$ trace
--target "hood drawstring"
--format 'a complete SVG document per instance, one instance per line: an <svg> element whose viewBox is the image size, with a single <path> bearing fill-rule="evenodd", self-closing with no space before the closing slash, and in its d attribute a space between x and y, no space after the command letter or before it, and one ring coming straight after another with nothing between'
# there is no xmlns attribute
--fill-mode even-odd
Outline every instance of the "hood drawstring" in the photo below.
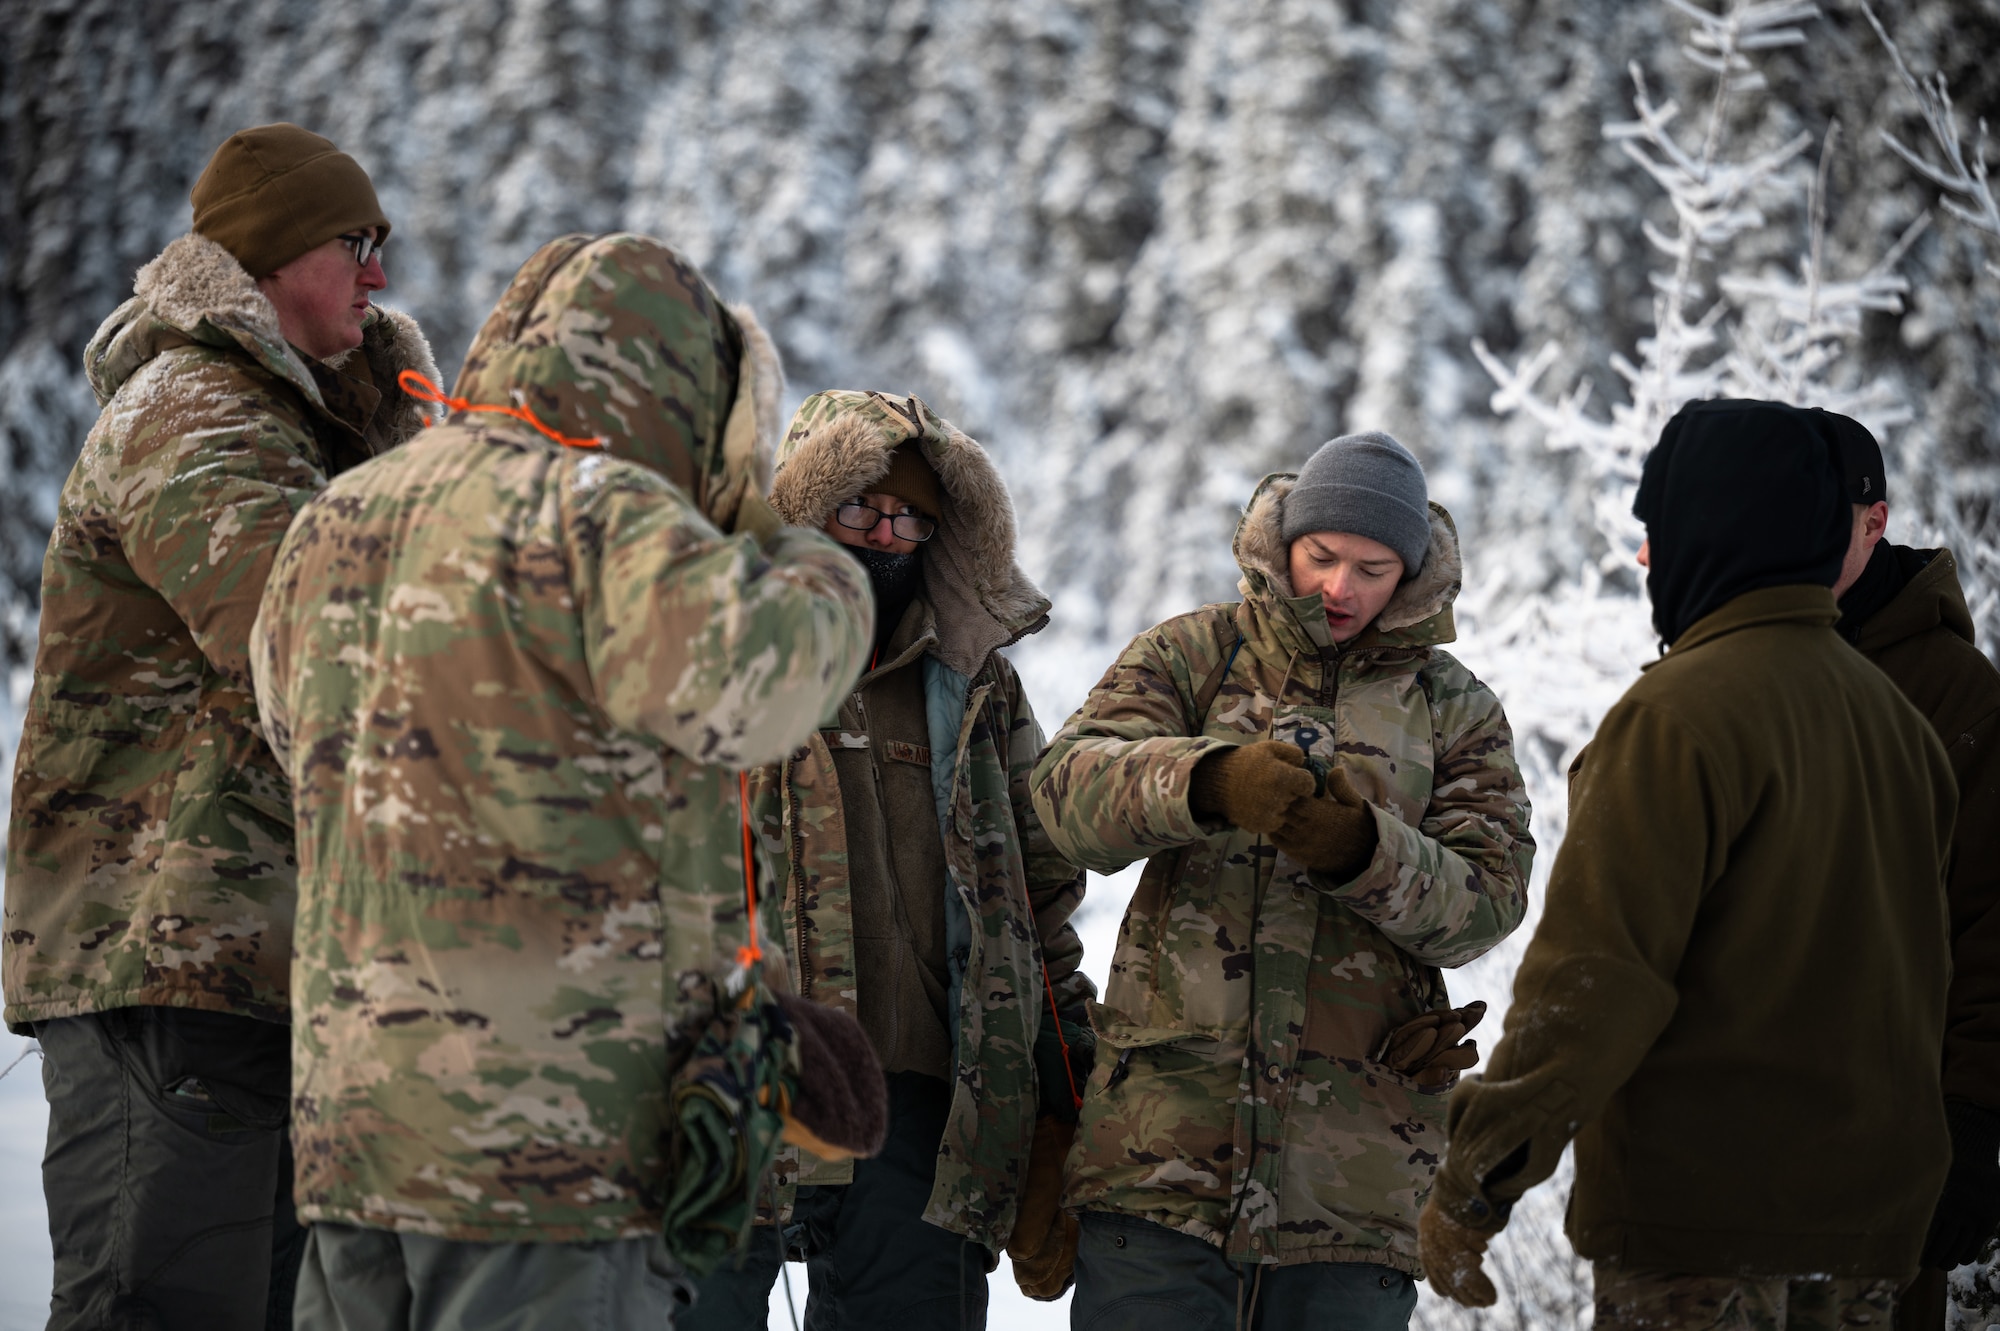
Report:
<svg viewBox="0 0 2000 1331"><path fill-rule="evenodd" d="M1080 1111L1083 1105L1083 1098L1075 1082L1069 1047L1062 1031L1062 1025L1047 965L1044 960L1043 969L1046 993L1063 1057L1064 1070L1074 1108Z"/></svg>
<svg viewBox="0 0 2000 1331"><path fill-rule="evenodd" d="M760 924L757 914L752 830L749 809L748 772L738 772L740 804L748 942L738 950L736 957L738 966L747 972L763 955L760 939Z"/></svg>
<svg viewBox="0 0 2000 1331"><path fill-rule="evenodd" d="M406 369L399 373L397 380L399 387L414 400L442 405L452 411L497 413L520 420L560 445L582 449L602 449L609 442L602 436L576 437L563 435L541 421L525 406L510 407L486 404L475 404L466 399L449 396L441 387L417 371ZM427 414L422 418L426 427L432 423L432 418Z"/></svg>

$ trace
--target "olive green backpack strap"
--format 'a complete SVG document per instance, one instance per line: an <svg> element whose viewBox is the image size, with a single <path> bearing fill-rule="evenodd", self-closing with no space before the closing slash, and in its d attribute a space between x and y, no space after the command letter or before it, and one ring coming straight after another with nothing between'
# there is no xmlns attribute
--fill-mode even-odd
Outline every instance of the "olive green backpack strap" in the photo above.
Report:
<svg viewBox="0 0 2000 1331"><path fill-rule="evenodd" d="M1245 640L1241 630L1237 629L1234 636L1234 644L1222 663L1205 678L1193 701L1193 706L1188 718L1187 733L1189 737L1199 737L1204 729L1209 712Z"/></svg>

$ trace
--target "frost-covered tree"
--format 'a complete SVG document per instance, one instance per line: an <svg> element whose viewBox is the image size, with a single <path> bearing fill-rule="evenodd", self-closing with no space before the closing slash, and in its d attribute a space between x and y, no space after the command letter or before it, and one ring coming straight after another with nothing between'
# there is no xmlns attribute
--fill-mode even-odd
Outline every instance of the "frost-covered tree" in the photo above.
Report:
<svg viewBox="0 0 2000 1331"><path fill-rule="evenodd" d="M1916 417L1899 384L1858 357L1870 316L1903 316L1911 284L1896 270L1927 226L1921 215L1881 245L1880 256L1855 277L1836 276L1828 239L1829 184L1839 132L1830 121L1815 168L1801 170L1814 136L1800 128L1782 137L1770 133L1770 82L1758 62L1775 50L1801 54L1820 9L1805 0L1729 0L1717 10L1683 0L1663 0L1689 27L1680 54L1710 78L1706 105L1690 119L1676 100L1655 98L1642 65L1631 64L1634 118L1604 125L1604 135L1665 195L1666 217L1643 228L1659 266L1650 273L1652 319L1629 355L1613 350L1605 359L1624 396L1595 411L1591 379L1553 396L1542 385L1552 367L1575 358L1555 339L1511 364L1477 339L1472 352L1494 381L1493 410L1532 421L1547 450L1576 458L1588 491L1592 553L1555 586L1524 597L1505 585L1503 573L1468 592L1467 634L1485 653L1481 670L1509 703L1538 815L1561 808L1561 774L1654 649L1648 609L1633 563L1644 531L1630 512L1642 464L1668 419L1688 401L1719 396L1772 398L1837 410L1862 420L1882 438L1894 472L1905 482L1935 459L1935 437L1900 430ZM1491 1252L1503 1304L1478 1312L1427 1300L1419 1318L1427 1328L1572 1327L1587 1324L1589 1272L1559 1232L1572 1168L1567 1159L1550 1186L1527 1198ZM1932 535L1948 521L1962 554L1984 548L1954 507L1922 489L1903 530ZM1563 830L1560 813L1541 825L1544 875ZM1513 969L1524 939L1479 964ZM1974 571L1969 594L1984 604L1994 589Z"/></svg>

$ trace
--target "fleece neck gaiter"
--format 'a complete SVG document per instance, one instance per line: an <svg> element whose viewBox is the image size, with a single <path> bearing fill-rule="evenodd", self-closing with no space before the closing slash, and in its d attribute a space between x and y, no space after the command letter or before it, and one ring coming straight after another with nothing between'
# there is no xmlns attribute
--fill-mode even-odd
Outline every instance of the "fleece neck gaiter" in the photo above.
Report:
<svg viewBox="0 0 2000 1331"><path fill-rule="evenodd" d="M1821 413L1774 402L1715 400L1688 404L1668 424L1645 462L1633 512L1645 525L1650 546L1647 582L1655 631L1670 646L1696 621L1746 592L1790 583L1833 587L1848 545L1851 517L1832 432Z"/></svg>
<svg viewBox="0 0 2000 1331"><path fill-rule="evenodd" d="M867 547L849 546L849 551L863 566L875 595L877 611L875 642L878 648L886 644L899 626L906 611L922 587L921 553L898 554Z"/></svg>

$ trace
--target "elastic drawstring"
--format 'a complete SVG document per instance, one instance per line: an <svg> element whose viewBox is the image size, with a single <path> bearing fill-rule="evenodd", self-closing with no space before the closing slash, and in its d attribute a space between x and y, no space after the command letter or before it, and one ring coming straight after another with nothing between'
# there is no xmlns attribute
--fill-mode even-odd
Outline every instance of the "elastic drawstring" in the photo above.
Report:
<svg viewBox="0 0 2000 1331"><path fill-rule="evenodd" d="M757 914L752 834L749 810L748 772L739 772L739 795L741 815L746 917L749 942L738 950L736 959L739 966L746 969L762 958L759 923Z"/></svg>
<svg viewBox="0 0 2000 1331"><path fill-rule="evenodd" d="M1063 1032L1052 984L1045 962L1043 966L1046 993L1063 1055L1063 1064L1073 1102L1073 1108L1081 1110L1083 1099L1074 1080L1074 1073L1070 1058L1070 1050Z"/></svg>
<svg viewBox="0 0 2000 1331"><path fill-rule="evenodd" d="M466 399L451 397L437 384L415 370L405 369L399 373L397 381L404 392L417 401L440 404L452 411L481 412L501 414L520 420L560 445L582 449L597 449L605 447L608 441L602 436L580 437L565 436L542 422L527 408L472 403ZM431 425L431 416L423 417L425 426Z"/></svg>

